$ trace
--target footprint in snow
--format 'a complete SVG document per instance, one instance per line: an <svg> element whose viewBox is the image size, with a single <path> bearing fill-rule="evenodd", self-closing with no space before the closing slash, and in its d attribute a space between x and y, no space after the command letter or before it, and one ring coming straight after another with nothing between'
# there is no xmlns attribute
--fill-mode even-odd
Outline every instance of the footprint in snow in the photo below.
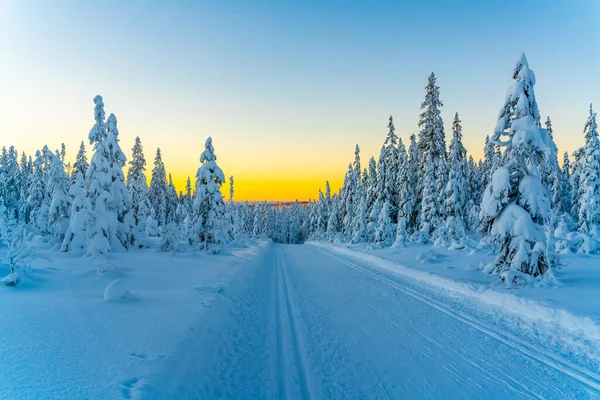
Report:
<svg viewBox="0 0 600 400"><path fill-rule="evenodd" d="M131 399L134 392L136 388L140 383L140 379L138 377L134 377L123 382L121 391L125 399Z"/></svg>
<svg viewBox="0 0 600 400"><path fill-rule="evenodd" d="M146 359L147 357L147 355L142 353L133 352L129 354L131 355L130 356L140 359Z"/></svg>

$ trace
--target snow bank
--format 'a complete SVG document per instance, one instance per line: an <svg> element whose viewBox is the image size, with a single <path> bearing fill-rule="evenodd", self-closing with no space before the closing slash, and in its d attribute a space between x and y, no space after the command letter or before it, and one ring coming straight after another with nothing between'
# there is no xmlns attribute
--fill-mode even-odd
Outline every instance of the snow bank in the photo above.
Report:
<svg viewBox="0 0 600 400"><path fill-rule="evenodd" d="M490 288L486 289L470 284L443 277L427 272L411 268L399 263L387 260L380 257L343 247L323 243L309 242L310 245L357 260L365 262L392 273L406 277L447 292L454 297L457 295L484 305L493 306L493 313L499 312L516 317L527 325L538 323L558 329L567 335L554 338L560 340L570 348L576 351L584 353L600 362L600 326L589 317L575 315L563 309L551 307L533 299L519 297L513 294L501 292Z"/></svg>

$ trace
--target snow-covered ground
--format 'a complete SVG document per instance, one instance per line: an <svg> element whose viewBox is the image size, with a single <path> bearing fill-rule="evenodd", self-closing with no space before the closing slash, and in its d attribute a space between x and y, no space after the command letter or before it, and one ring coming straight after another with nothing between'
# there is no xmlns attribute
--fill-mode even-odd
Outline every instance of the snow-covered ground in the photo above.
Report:
<svg viewBox="0 0 600 400"><path fill-rule="evenodd" d="M449 250L443 247L433 247L429 245L409 245L397 248L375 248L370 244L342 244L338 243L332 246L343 253L356 256L353 252L357 251L366 255L361 258L410 275L448 289L471 291L477 293L489 292L491 302L492 293L502 293L505 297L514 296L522 300L525 307L527 300L533 300L550 308L564 310L575 316L585 317L595 324L600 325L600 309L597 304L600 297L600 256L587 254L564 254L560 256L562 266L552 271L556 279L552 286L509 288L495 276L482 272L483 267L494 260L495 255L490 249L473 251L467 250ZM392 262L382 263L373 256ZM408 270L424 272L428 274L416 273ZM446 279L436 279L437 276Z"/></svg>
<svg viewBox="0 0 600 400"><path fill-rule="evenodd" d="M409 245L405 247L375 249L369 244L334 244L310 243L314 246L372 266L380 273L413 282L424 290L445 295L447 304L454 308L467 309L470 314L493 320L496 330L513 330L516 326L521 339L542 347L549 353L558 354L591 371L600 372L600 313L596 303L600 296L600 259L597 255L569 254L560 256L563 266L558 270L553 271L556 279L553 285L544 287L509 288L496 277L482 272L481 268L496 257L489 251L450 250L440 247Z"/></svg>
<svg viewBox="0 0 600 400"><path fill-rule="evenodd" d="M178 399L182 398L317 399L442 398L598 398L600 393L599 338L594 336L598 323L596 314L588 313L591 303L577 307L575 300L565 298L577 294L581 302L593 303L593 284L587 293L577 293L579 269L592 268L593 258L572 257L583 262L556 272L559 288L506 289L474 267L492 256L481 252L449 251L428 246L369 251L360 245L347 246L318 243L282 245L265 242L215 255L200 253L169 254L152 251L112 253L102 261L43 250L34 265L30 279L16 288L0 287L1 332L7 344L0 352L4 372L0 376L0 398L27 398Z"/></svg>
<svg viewBox="0 0 600 400"><path fill-rule="evenodd" d="M131 397L152 371L162 367L179 343L192 334L232 278L244 274L244 265L261 250L262 243L245 248L232 249L224 254L214 255L193 252L174 255L150 250L110 253L106 259L97 260L70 253L40 251L27 280L15 288L0 286L0 337L4 338L0 351L0 399L114 399ZM8 273L7 265L0 265L0 276Z"/></svg>

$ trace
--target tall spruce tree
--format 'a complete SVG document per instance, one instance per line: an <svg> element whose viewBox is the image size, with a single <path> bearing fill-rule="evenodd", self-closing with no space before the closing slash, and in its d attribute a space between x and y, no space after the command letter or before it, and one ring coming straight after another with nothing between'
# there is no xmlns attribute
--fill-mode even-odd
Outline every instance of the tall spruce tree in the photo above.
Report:
<svg viewBox="0 0 600 400"><path fill-rule="evenodd" d="M449 147L449 180L446 186L445 191L446 228L448 239L452 241L454 247L457 247L466 233L468 185L466 150L462 142L462 128L458 113L456 113L453 122L453 137Z"/></svg>
<svg viewBox="0 0 600 400"><path fill-rule="evenodd" d="M580 231L589 235L600 236L600 142L597 129L596 115L590 103L589 112L589 116L584 127L585 140L586 140L579 168L579 198L578 211L579 227Z"/></svg>
<svg viewBox="0 0 600 400"><path fill-rule="evenodd" d="M150 199L157 223L161 227L166 225L168 212L167 207L167 184L165 167L163 162L160 148L157 148L156 155L154 162L154 167L152 171L149 193Z"/></svg>
<svg viewBox="0 0 600 400"><path fill-rule="evenodd" d="M425 235L432 237L441 224L441 207L439 194L445 182L445 161L446 153L444 128L439 108L443 105L439 97L439 88L436 84L435 74L431 72L426 89L425 99L421 106L422 112L419 117L419 124L420 130L418 143L420 156L419 173L420 213L419 228Z"/></svg>
<svg viewBox="0 0 600 400"><path fill-rule="evenodd" d="M507 284L522 284L527 282L529 277L540 277L550 272L554 261L547 252L543 223L550 210L550 202L547 192L541 182L538 166L540 162L549 156L552 149L552 142L546 130L541 128L539 114L534 92L535 75L529 68L525 55L519 54L512 76L515 81L508 91L508 95L500 112L493 138L494 142L504 147L501 166L493 174L491 183L486 187L481 206L481 216L494 243L498 244L500 248L497 256L489 271L499 275Z"/></svg>
<svg viewBox="0 0 600 400"><path fill-rule="evenodd" d="M73 165L71 172L71 179L74 183L78 174L81 173L85 177L86 172L89 167L89 164L87 159L84 141L81 141L80 147L76 156L76 159Z"/></svg>
<svg viewBox="0 0 600 400"><path fill-rule="evenodd" d="M130 166L127 175L127 188L131 197L131 211L133 219L134 227L137 236L146 234L146 226L148 219L151 215L151 211L152 205L150 201L149 190L146 177L144 173L146 169L146 162L140 137L136 137L132 151L132 157L129 163Z"/></svg>
<svg viewBox="0 0 600 400"><path fill-rule="evenodd" d="M194 240L201 244L202 248L213 251L219 250L212 246L224 243L227 239L223 230L223 219L225 211L225 206L220 189L225 179L223 172L218 166L216 162L217 158L212 143L212 138L206 139L205 149L200 157L201 166L198 170L196 176L196 198L194 204L195 215L194 226Z"/></svg>

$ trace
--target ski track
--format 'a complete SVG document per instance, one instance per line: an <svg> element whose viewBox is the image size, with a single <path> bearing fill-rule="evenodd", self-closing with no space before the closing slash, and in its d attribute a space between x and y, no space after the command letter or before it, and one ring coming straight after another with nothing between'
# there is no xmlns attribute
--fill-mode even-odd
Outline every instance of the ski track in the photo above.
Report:
<svg viewBox="0 0 600 400"><path fill-rule="evenodd" d="M534 399L599 398L600 382L599 376L518 338L518 332L499 332L494 326L444 304L444 296L419 290L411 281L380 271L376 267L310 246L273 244L267 247L255 261L250 263L231 286L223 290L208 317L200 322L181 346L180 354L169 358L170 362L154 376L140 377L143 387L136 386L134 394L124 387L124 397L146 398L259 399L368 399L429 398L458 399L487 398L523 398Z"/></svg>
<svg viewBox="0 0 600 400"><path fill-rule="evenodd" d="M290 295L285 270L285 266L281 249L277 248L276 274L277 278L276 310L277 316L277 340L278 348L277 355L279 368L277 376L279 392L278 399L310 399L309 388L306 377L305 366L302 348L299 339Z"/></svg>
<svg viewBox="0 0 600 400"><path fill-rule="evenodd" d="M596 390L600 390L600 376L590 371L586 371L578 366L551 354L544 350L536 348L510 334L497 332L492 328L476 321L472 318L460 312L454 311L437 301L431 298L421 294L387 277L382 276L371 270L360 266L355 263L332 254L325 251L320 251L323 253L350 267L400 291L434 308L439 310L462 322L471 326L485 334L511 347L536 360L572 377Z"/></svg>

